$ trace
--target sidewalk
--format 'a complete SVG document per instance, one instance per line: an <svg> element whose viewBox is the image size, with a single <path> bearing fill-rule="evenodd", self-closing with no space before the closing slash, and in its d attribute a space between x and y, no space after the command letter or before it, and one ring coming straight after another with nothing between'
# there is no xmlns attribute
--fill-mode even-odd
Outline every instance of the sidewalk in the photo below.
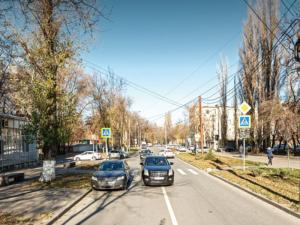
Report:
<svg viewBox="0 0 300 225"><path fill-rule="evenodd" d="M13 215L17 218L21 217L26 222L23 224L46 224L52 218L57 215L69 205L77 198L87 191L84 189L53 189L33 188L29 185L24 184L26 183L22 183L20 184L12 185L1 188L0 195L0 209L1 213L8 213Z"/></svg>
<svg viewBox="0 0 300 225"><path fill-rule="evenodd" d="M89 186L80 189L60 187L46 187L34 185L28 179L27 182L23 182L6 186L0 188L0 220L2 219L1 214L10 214L18 220L17 224L34 224L42 225L47 224L50 220L58 215L71 205L79 198L90 190ZM56 175L73 174L79 174L85 174L89 177L95 171L93 170L70 168L63 168L62 165L58 165L56 169ZM42 168L37 168L24 170L27 178L34 178L35 175L38 178ZM72 181L76 182L76 177Z"/></svg>
<svg viewBox="0 0 300 225"><path fill-rule="evenodd" d="M289 161L287 156L280 156L274 155L273 161L273 165L269 167L278 168L286 168L290 167L291 168L300 169L300 157L291 157ZM257 162L267 163L267 156L265 155L246 155L246 160ZM216 152L215 154L217 155L224 156L241 159L240 154L235 152L236 153L222 152Z"/></svg>
<svg viewBox="0 0 300 225"><path fill-rule="evenodd" d="M37 179L41 175L42 171L42 165L38 165L40 166L27 168L18 169L1 173L0 172L0 176L2 174L19 173L24 173L25 177L24 176L25 180ZM72 154L68 154L66 155L61 155L56 158L56 169L61 168L64 162L70 161L73 159Z"/></svg>

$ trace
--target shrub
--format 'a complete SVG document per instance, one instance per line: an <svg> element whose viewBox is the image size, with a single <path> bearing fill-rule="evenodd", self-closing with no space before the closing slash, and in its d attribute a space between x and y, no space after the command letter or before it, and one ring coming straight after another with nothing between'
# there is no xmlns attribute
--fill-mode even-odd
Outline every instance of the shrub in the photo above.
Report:
<svg viewBox="0 0 300 225"><path fill-rule="evenodd" d="M212 161L216 159L216 158L211 149L210 149L208 153L205 155L204 160L211 160Z"/></svg>

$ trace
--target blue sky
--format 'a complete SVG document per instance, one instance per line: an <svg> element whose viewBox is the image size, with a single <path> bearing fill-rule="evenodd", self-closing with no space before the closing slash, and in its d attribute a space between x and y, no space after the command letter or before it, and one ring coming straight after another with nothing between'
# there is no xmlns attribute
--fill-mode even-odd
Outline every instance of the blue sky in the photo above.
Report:
<svg viewBox="0 0 300 225"><path fill-rule="evenodd" d="M101 2L107 12L111 11L108 20L103 20L99 23L94 42L89 47L89 52L82 55L83 59L94 63L103 68L110 67L116 74L145 87L182 104L194 98L217 83L216 69L221 56L226 56L230 67L229 74L237 71L238 53L241 42L242 25L246 18L247 12L246 5L240 0L188 0L184 1L174 0L108 0ZM159 100L127 86L126 92L133 100L132 111L140 111L141 115L148 118L175 108L175 106ZM179 110L172 114L173 122L182 119L183 112ZM216 87L215 89L203 96L205 97L217 91ZM162 118L152 122L163 123ZM186 95L197 88L199 88L188 96Z"/></svg>

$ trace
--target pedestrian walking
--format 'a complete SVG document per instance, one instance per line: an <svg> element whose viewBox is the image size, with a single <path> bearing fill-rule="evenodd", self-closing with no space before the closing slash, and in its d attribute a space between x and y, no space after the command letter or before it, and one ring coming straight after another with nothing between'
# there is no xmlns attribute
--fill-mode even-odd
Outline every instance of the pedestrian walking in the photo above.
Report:
<svg viewBox="0 0 300 225"><path fill-rule="evenodd" d="M270 147L268 147L267 150L268 164L268 165L272 165L273 153L273 149Z"/></svg>

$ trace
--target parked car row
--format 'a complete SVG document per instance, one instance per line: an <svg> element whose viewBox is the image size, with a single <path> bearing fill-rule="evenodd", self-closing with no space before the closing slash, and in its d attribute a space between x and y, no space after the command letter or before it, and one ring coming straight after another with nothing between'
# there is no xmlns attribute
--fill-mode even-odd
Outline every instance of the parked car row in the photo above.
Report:
<svg viewBox="0 0 300 225"><path fill-rule="evenodd" d="M86 151L82 153L74 156L74 161L92 160L98 160L102 159L102 157L101 153L92 151ZM111 150L108 155L108 158L111 159L124 159L129 157L129 153L123 150Z"/></svg>
<svg viewBox="0 0 300 225"><path fill-rule="evenodd" d="M294 148L288 144L277 144L273 146L272 151L273 149L273 154L283 155L287 155L288 151L289 151L290 154L299 155L300 155L300 145L296 145L296 147Z"/></svg>

